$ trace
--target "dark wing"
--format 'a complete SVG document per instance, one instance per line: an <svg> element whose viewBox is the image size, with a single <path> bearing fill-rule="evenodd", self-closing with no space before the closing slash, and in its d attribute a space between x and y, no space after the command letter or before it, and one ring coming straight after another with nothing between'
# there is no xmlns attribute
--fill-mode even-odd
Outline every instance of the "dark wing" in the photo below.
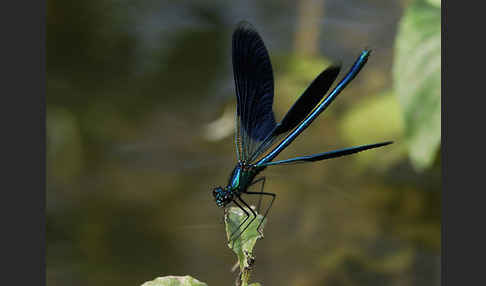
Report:
<svg viewBox="0 0 486 286"><path fill-rule="evenodd" d="M376 148L388 145L394 143L390 141L386 142L366 145L358 146L337 150L306 156L299 157L283 160L265 163L263 166L267 166L285 164L299 163L306 162L312 162L344 156L349 155L370 149Z"/></svg>
<svg viewBox="0 0 486 286"><path fill-rule="evenodd" d="M238 160L244 161L248 161L251 156L260 144L275 127L276 123L272 108L274 92L274 85L272 68L269 56L262 40L254 28L248 22L241 22L233 33L232 46L232 52L233 68L236 90L237 101L236 122L236 135L235 140L238 156Z"/></svg>
<svg viewBox="0 0 486 286"><path fill-rule="evenodd" d="M273 143L293 129L306 118L311 111L317 106L336 79L340 71L340 66L336 65L333 65L319 74L310 85L292 106L283 118L272 131L270 135L266 138L253 155L250 161L253 161L270 147Z"/></svg>
<svg viewBox="0 0 486 286"><path fill-rule="evenodd" d="M267 154L256 162L255 166L261 166L265 165L271 161L282 151L314 121L329 105L337 96L356 76L366 63L368 59L370 52L369 50L364 50L355 62L344 78L339 82L325 99L321 101L301 123L294 129L274 148Z"/></svg>

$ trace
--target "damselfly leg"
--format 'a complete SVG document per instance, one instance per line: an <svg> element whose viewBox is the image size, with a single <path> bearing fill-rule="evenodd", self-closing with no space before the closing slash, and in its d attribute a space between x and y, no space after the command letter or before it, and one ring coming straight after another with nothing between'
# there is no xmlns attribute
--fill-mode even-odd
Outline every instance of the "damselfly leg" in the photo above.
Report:
<svg viewBox="0 0 486 286"><path fill-rule="evenodd" d="M258 232L263 236L263 234L260 230L260 227L263 222L265 219L270 209L271 208L276 197L276 194L272 193L262 192L245 192L245 194L256 195L260 195L260 199L263 195L271 196L272 198L272 199L269 206L266 210L264 215L262 219L257 227ZM263 192L263 187L262 190Z"/></svg>
<svg viewBox="0 0 486 286"><path fill-rule="evenodd" d="M249 209L253 216L250 221L240 233L235 239L236 239L244 233L246 229L250 226L257 217L257 215L251 207L239 196L238 197L238 198L240 201L242 203Z"/></svg>
<svg viewBox="0 0 486 286"><path fill-rule="evenodd" d="M238 231L241 227L248 219L250 216L248 212L239 204L238 204L236 200L233 200L233 203L239 208L246 214L246 217L239 225L231 234L229 238L229 242L230 241L234 240L232 238L235 233L238 232Z"/></svg>
<svg viewBox="0 0 486 286"><path fill-rule="evenodd" d="M231 233L229 240L229 242L233 241L239 238L244 231L249 227L255 219L256 219L257 215L253 210L242 198L238 196L237 198L244 206L248 208L253 216L254 217L250 219L250 221L240 233L239 230L241 230L240 229L250 217L251 216L242 206L237 203L236 199L232 201L239 207L239 208L243 210L246 215L246 217L243 221L236 229L236 230ZM236 233L239 232L237 236L233 237L235 233Z"/></svg>
<svg viewBox="0 0 486 286"><path fill-rule="evenodd" d="M262 182L261 186L260 193L263 193L263 191L265 183L266 178L264 177L263 177L254 181L250 186L254 185L259 182ZM257 213L260 213L261 202L262 200L262 196L260 196L258 201L257 208Z"/></svg>

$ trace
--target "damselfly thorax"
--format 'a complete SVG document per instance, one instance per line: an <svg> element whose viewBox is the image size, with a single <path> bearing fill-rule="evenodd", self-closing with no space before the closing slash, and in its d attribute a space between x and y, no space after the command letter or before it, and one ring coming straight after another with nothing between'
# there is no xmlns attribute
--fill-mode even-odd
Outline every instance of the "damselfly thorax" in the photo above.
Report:
<svg viewBox="0 0 486 286"><path fill-rule="evenodd" d="M229 178L228 186L226 187L237 193L245 192L252 183L254 179L263 169L258 167L254 165L242 163L243 162L238 162L238 163L233 170Z"/></svg>

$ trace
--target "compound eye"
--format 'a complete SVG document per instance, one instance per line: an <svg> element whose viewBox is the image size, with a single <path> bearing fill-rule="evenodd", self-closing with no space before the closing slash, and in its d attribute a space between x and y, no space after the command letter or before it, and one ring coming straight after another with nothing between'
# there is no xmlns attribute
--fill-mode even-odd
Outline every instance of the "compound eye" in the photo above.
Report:
<svg viewBox="0 0 486 286"><path fill-rule="evenodd" d="M216 187L218 188L214 188L212 192L212 193L214 197L219 196L217 195L221 192L222 188L220 187Z"/></svg>

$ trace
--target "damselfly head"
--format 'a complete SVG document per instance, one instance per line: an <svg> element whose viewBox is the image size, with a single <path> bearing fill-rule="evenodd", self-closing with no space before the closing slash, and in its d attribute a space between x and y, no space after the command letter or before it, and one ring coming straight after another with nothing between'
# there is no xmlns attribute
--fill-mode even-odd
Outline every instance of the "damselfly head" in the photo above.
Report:
<svg viewBox="0 0 486 286"><path fill-rule="evenodd" d="M223 207L230 203L231 202L233 197L231 191L227 190L229 189L224 189L221 187L217 187L215 188L214 188L212 193L216 203L218 206L219 207Z"/></svg>

